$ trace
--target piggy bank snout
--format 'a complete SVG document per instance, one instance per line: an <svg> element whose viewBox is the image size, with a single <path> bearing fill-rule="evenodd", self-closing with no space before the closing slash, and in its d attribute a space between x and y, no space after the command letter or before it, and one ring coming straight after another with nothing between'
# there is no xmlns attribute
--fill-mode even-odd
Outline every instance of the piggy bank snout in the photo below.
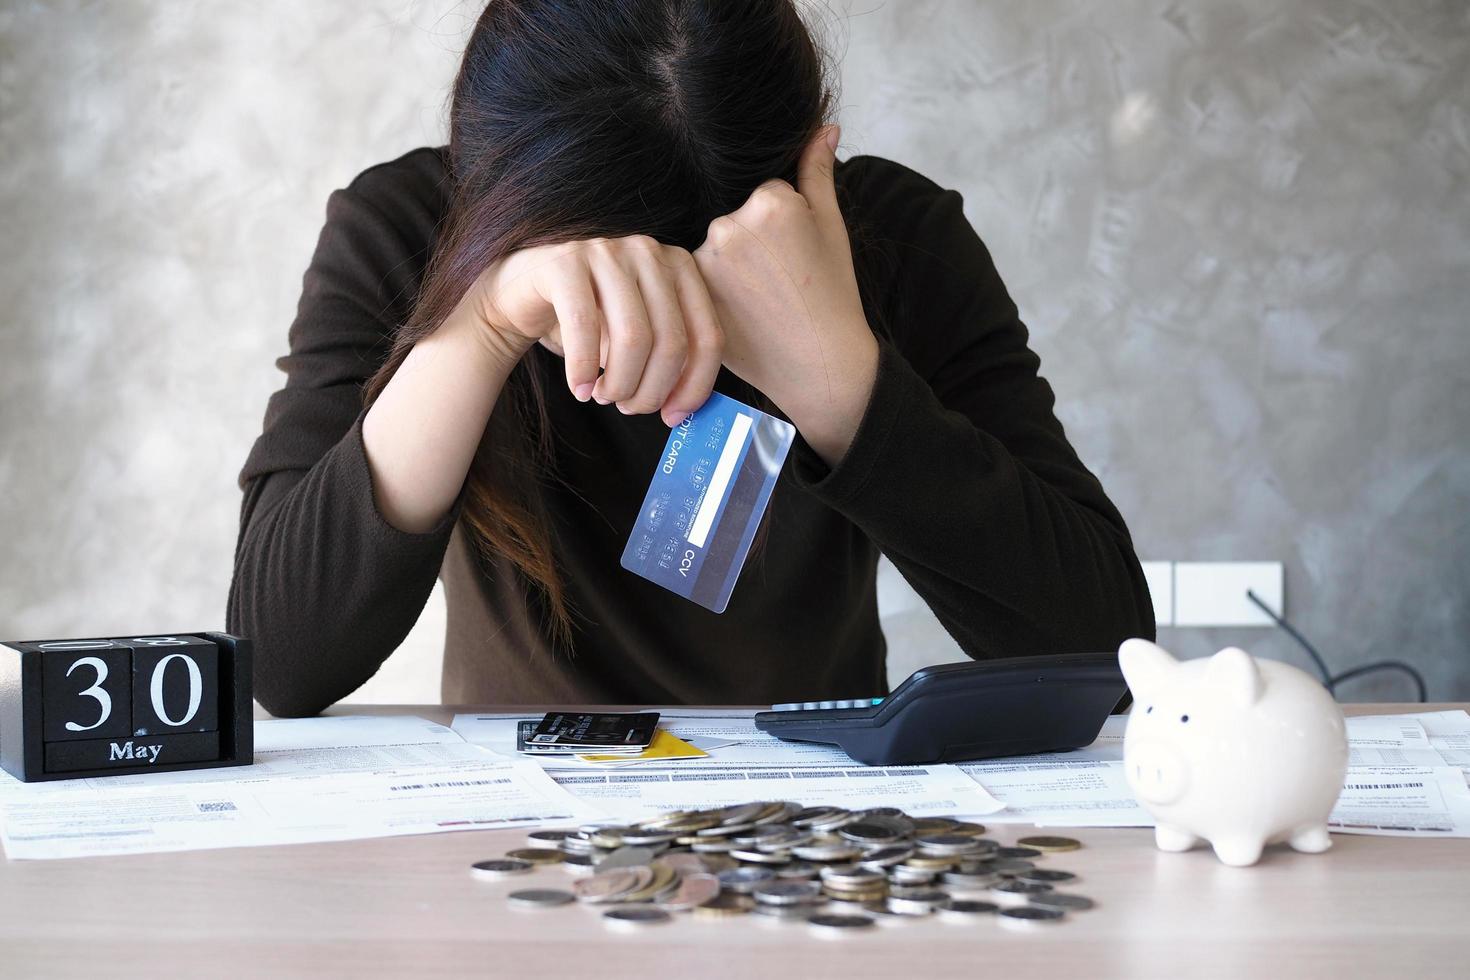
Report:
<svg viewBox="0 0 1470 980"><path fill-rule="evenodd" d="M1163 805L1175 803L1185 795L1189 784L1189 765L1184 755L1171 745L1161 741L1148 739L1129 746L1126 763L1128 779L1137 795L1148 802Z"/></svg>

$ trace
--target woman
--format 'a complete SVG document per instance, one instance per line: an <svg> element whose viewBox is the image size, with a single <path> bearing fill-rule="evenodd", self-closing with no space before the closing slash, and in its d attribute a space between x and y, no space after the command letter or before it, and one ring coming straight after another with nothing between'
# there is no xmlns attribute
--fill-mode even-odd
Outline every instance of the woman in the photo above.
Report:
<svg viewBox="0 0 1470 980"><path fill-rule="evenodd" d="M887 689L874 577L880 550L894 563L973 658L1114 649L1127 636L1154 636L1150 599L1123 520L1067 442L1014 305L962 210L961 197L898 163L867 155L838 161L825 64L790 0L493 0L477 22L453 91L450 143L370 168L332 196L281 367L287 375L240 477L245 496L227 623L257 643L256 696L274 714L312 714L356 689L402 641L441 576L449 605L442 697L452 703L766 703L868 695ZM714 390L785 416L799 431L755 548L724 614L716 615L620 568L619 559L671 426Z"/></svg>

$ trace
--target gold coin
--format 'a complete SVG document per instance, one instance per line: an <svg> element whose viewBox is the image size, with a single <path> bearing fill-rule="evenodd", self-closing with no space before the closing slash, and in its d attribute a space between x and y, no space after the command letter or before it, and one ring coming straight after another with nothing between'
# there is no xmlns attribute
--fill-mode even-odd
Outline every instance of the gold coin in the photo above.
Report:
<svg viewBox="0 0 1470 980"><path fill-rule="evenodd" d="M960 822L944 831L948 834L956 834L975 837L980 836L986 833L986 826L977 823L967 822Z"/></svg>
<svg viewBox="0 0 1470 980"><path fill-rule="evenodd" d="M633 903L648 901L661 893L675 882L678 874L675 869L671 866L656 860L650 866L652 873L651 879L646 885L622 897L622 901Z"/></svg>
<svg viewBox="0 0 1470 980"><path fill-rule="evenodd" d="M945 818L921 818L913 821L914 826L911 833L915 837L948 832L954 827L957 821Z"/></svg>
<svg viewBox="0 0 1470 980"><path fill-rule="evenodd" d="M727 918L747 914L755 905L754 899L743 895L728 893L721 893L709 901L693 907L690 911L695 918Z"/></svg>
<svg viewBox="0 0 1470 980"><path fill-rule="evenodd" d="M1067 837L1042 835L1021 838L1017 841L1018 845L1032 848L1045 852L1059 852L1076 850L1082 846L1080 841Z"/></svg>
<svg viewBox="0 0 1470 980"><path fill-rule="evenodd" d="M927 871L948 870L956 863L957 858L945 856L914 854L903 861L900 866Z"/></svg>
<svg viewBox="0 0 1470 980"><path fill-rule="evenodd" d="M557 849L545 848L522 848L508 851L506 856L513 859L526 861L536 864L542 864L561 863L564 857L563 852Z"/></svg>

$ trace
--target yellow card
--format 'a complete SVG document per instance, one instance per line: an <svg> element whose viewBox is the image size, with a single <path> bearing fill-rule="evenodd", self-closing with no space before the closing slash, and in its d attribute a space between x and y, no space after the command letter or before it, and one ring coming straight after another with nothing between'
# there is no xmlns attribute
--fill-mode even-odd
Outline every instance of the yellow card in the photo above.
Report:
<svg viewBox="0 0 1470 980"><path fill-rule="evenodd" d="M580 760L593 763L624 763L660 759L699 758L708 757L708 753L680 739L663 729L658 729L648 748L638 755L620 755L600 754L575 756Z"/></svg>

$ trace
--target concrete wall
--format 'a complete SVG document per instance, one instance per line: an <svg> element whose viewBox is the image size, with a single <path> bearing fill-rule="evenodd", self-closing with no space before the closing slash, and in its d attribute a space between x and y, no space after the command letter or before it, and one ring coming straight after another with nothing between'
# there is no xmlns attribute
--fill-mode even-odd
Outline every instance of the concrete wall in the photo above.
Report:
<svg viewBox="0 0 1470 980"><path fill-rule="evenodd" d="M889 155L958 190L1028 321L1071 437L1129 519L1145 558L1285 561L1288 613L1340 668L1390 654L1419 664L1436 699L1470 697L1470 243L1470 8L1458 0L1137 2L830 0L814 13L843 62L843 152ZM376 161L442 137L445 91L479 3L446 1L131 3L11 2L0 7L0 636L31 637L219 626L229 579L239 500L233 480L258 427L328 192ZM435 700L443 608L436 597L418 630L359 696L384 701ZM896 676L956 653L944 632L889 568L881 589ZM1280 634L1251 630L1163 630L1162 641L1190 657L1236 642L1263 655L1306 662ZM1391 676L1343 689L1349 700L1400 699L1410 689Z"/></svg>

